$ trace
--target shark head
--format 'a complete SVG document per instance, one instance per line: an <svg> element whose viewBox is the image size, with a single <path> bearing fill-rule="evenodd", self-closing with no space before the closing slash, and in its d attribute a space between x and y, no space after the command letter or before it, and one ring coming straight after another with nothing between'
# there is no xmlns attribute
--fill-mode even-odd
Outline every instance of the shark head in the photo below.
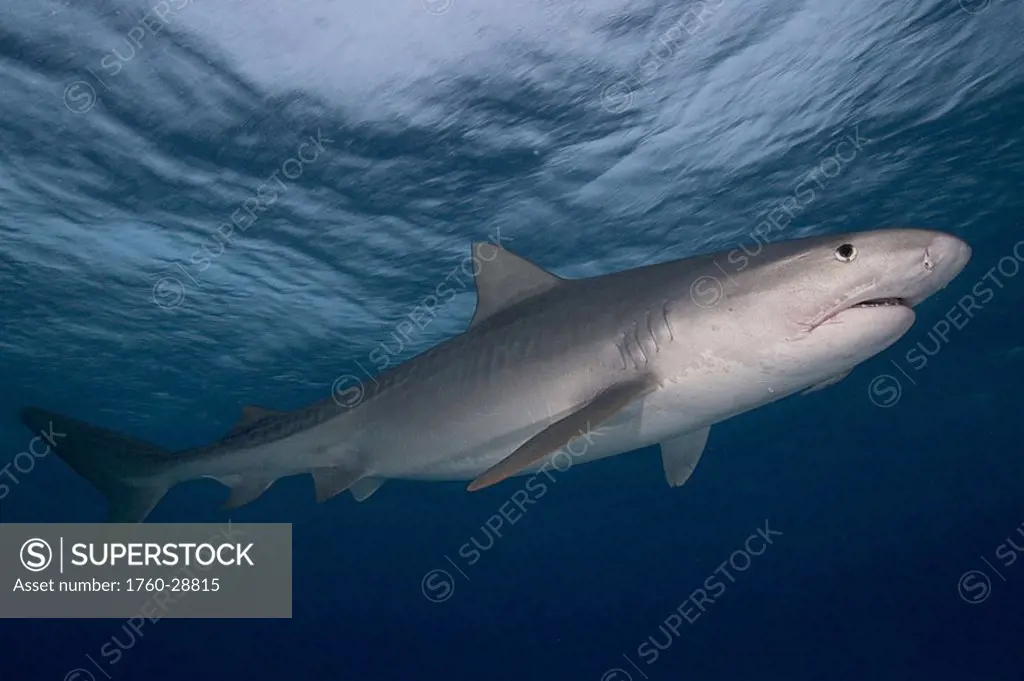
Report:
<svg viewBox="0 0 1024 681"><path fill-rule="evenodd" d="M912 308L949 284L965 267L971 256L971 248L960 239L944 233L910 229L894 229L841 235L809 242L790 257L783 257L775 263L776 272L789 278L787 289L795 293L789 320L810 335L827 325L835 327L845 324L872 328L892 324L899 327L903 321L909 326L915 320Z"/></svg>
<svg viewBox="0 0 1024 681"><path fill-rule="evenodd" d="M743 323L733 324L726 315L723 326L736 341L728 341L734 356L746 351L749 363L757 365L771 380L784 375L791 391L802 383L810 385L845 372L893 344L910 329L915 319L914 307L950 283L962 271L971 257L971 248L960 239L944 233L915 229L888 229L785 241L763 246L756 252L744 249L745 254L728 259L739 266L727 274L731 285L724 287L722 301L715 306Z"/></svg>

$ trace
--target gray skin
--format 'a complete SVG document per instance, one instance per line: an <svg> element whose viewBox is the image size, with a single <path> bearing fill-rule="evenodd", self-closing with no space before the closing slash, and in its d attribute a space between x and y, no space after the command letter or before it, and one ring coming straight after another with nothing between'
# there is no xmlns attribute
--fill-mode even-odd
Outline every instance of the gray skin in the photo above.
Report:
<svg viewBox="0 0 1024 681"><path fill-rule="evenodd" d="M470 329L368 382L355 401L327 399L292 413L251 412L229 435L213 444L175 454L39 408L23 409L23 419L36 432L52 426L68 435L57 443L56 452L109 497L112 520L141 521L173 484L198 477L213 477L233 488L229 507L252 501L279 477L313 472L320 500L348 488L360 500L372 494L384 479L476 480L472 489L549 466L560 449L575 465L662 442L666 476L673 486L685 482L700 456L709 426L789 395L835 381L903 336L914 322L913 307L948 284L966 265L972 252L965 242L944 233L911 229L890 229L787 241L657 264L587 279L563 280L502 249L476 243L478 308Z"/></svg>

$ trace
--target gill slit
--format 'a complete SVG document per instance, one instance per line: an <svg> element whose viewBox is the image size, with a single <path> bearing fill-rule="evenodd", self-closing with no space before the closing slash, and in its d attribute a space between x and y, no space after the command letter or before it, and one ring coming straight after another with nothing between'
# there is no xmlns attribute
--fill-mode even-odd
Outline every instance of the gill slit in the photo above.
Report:
<svg viewBox="0 0 1024 681"><path fill-rule="evenodd" d="M669 333L669 338L670 342L674 341L674 333L671 324L669 320L668 311L669 301L665 301L662 306L662 318Z"/></svg>
<svg viewBox="0 0 1024 681"><path fill-rule="evenodd" d="M633 334L637 344L638 349L643 357L643 361L644 365L648 364L650 360L642 342L639 335L639 326L638 322L634 321L634 327Z"/></svg>
<svg viewBox="0 0 1024 681"><path fill-rule="evenodd" d="M655 349L655 353L660 352L660 346L657 339L657 336L652 325L652 314L649 309L646 314L646 320L647 330L652 340Z"/></svg>

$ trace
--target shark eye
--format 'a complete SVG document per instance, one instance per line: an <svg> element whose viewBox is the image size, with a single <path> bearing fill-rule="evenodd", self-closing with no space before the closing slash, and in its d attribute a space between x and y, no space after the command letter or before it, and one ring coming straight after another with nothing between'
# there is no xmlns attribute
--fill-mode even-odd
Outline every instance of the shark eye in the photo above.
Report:
<svg viewBox="0 0 1024 681"><path fill-rule="evenodd" d="M840 262L851 262L857 258L857 250L852 244L843 244L836 249L835 256Z"/></svg>

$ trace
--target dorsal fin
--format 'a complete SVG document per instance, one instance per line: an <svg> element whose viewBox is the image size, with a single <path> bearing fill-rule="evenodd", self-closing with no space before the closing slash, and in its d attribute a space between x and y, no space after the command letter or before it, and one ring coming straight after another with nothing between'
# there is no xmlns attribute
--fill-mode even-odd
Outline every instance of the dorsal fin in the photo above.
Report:
<svg viewBox="0 0 1024 681"><path fill-rule="evenodd" d="M278 413L278 412L263 407L252 405L242 405L242 413L238 421L235 423L230 432L234 432L244 428L270 415Z"/></svg>
<svg viewBox="0 0 1024 681"><path fill-rule="evenodd" d="M487 242L474 242L472 246L473 259L477 273L475 279L477 294L477 304L474 316L470 324L470 329L505 308L553 288L564 280L521 257L505 249Z"/></svg>

